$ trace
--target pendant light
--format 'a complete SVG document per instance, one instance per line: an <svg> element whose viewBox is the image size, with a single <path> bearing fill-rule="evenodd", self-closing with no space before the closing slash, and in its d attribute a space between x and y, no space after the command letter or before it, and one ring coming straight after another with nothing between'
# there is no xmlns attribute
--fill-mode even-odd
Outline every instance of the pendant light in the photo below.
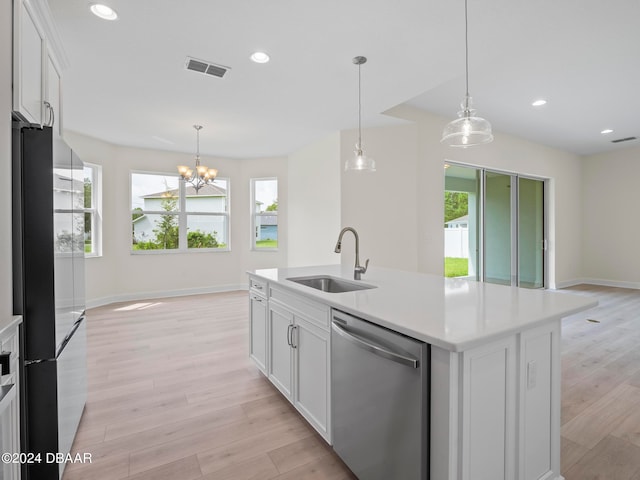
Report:
<svg viewBox="0 0 640 480"><path fill-rule="evenodd" d="M348 159L345 163L345 171L351 170L368 171L372 172L376 171L375 162L372 158L366 156L362 148L361 115L361 65L367 61L367 58L363 56L358 56L353 58L353 63L358 66L358 141L356 144L355 156Z"/></svg>
<svg viewBox="0 0 640 480"><path fill-rule="evenodd" d="M201 188L207 185L213 184L218 172L217 169L207 167L200 164L199 139L199 132L203 127L200 125L195 125L192 127L196 130L197 136L197 146L194 169L187 167L189 166L181 165L177 167L179 173L182 179L187 183L191 184L195 190L197 195Z"/></svg>
<svg viewBox="0 0 640 480"><path fill-rule="evenodd" d="M461 105L462 110L457 113L459 117L446 125L443 131L441 142L454 147L465 147L488 143L492 141L493 137L490 123L486 120L475 115L475 111L472 107L472 100L469 94L468 51L468 23L467 0L465 0L465 67L466 93Z"/></svg>

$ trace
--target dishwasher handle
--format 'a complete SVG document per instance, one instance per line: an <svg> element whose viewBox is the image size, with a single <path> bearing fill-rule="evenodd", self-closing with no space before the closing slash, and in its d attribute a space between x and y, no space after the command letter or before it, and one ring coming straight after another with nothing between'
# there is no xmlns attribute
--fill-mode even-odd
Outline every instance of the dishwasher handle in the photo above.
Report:
<svg viewBox="0 0 640 480"><path fill-rule="evenodd" d="M346 340L361 348L370 352L376 355L398 363L415 369L419 368L420 364L419 360L392 351L378 344L374 343L369 339L366 339L352 332L348 331L334 322L332 322L332 330L338 334Z"/></svg>

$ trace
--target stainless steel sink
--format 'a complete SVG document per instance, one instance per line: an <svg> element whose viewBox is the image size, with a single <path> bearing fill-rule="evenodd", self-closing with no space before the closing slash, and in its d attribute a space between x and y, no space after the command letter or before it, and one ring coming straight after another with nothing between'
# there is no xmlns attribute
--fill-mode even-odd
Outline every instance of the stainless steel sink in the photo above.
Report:
<svg viewBox="0 0 640 480"><path fill-rule="evenodd" d="M321 276L296 277L292 278L287 278L287 280L325 292L330 293L341 293L376 288L375 286L357 282L348 281L335 277L319 275Z"/></svg>

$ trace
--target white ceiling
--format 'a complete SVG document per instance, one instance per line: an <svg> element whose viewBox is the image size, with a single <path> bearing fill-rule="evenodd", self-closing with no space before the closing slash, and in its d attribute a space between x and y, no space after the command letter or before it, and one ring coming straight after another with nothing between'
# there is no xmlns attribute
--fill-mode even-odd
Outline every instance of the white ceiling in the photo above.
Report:
<svg viewBox="0 0 640 480"><path fill-rule="evenodd" d="M48 0L69 62L64 74L65 128L117 144L187 152L195 151L194 123L202 124L201 150L204 154L238 158L285 155L333 131L357 127L357 69L351 59L360 54L369 58L362 68L363 127L398 122L381 113L403 102L453 119L464 94L464 1L458 0L326 0L317 3L299 0L103 0L120 14L115 22L101 20L89 13L89 0ZM470 88L479 115L489 120L495 129L583 155L638 145L640 140L614 145L611 139L640 135L640 98L636 92L640 78L640 1L636 0L469 0ZM187 55L232 68L222 80L183 69ZM261 66L250 61L248 56L258 49L268 52L272 61ZM542 96L549 104L533 109L530 102ZM615 130L611 135L599 134L605 127Z"/></svg>

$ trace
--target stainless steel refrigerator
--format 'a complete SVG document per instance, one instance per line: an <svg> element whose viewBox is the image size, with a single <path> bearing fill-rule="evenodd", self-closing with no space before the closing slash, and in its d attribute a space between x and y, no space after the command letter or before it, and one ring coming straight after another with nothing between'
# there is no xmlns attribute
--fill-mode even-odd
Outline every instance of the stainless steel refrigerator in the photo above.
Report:
<svg viewBox="0 0 640 480"><path fill-rule="evenodd" d="M69 453L86 401L86 346L84 251L84 178L82 160L48 127L33 126L14 120L12 133L13 187L13 230L14 313L24 316L21 334L21 451L41 455L41 461L23 466L23 480L56 480L62 477L64 463L48 462L52 454Z"/></svg>

